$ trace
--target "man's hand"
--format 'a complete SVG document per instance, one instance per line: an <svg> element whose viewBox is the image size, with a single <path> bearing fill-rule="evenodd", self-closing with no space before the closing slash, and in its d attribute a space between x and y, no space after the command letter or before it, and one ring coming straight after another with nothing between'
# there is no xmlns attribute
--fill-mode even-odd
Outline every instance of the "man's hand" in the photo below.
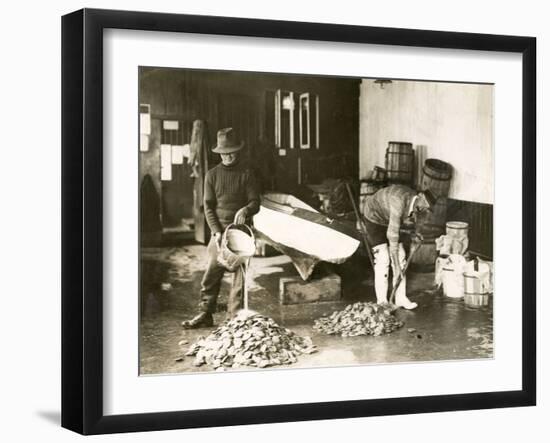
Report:
<svg viewBox="0 0 550 443"><path fill-rule="evenodd" d="M411 236L411 243L416 247L420 246L422 243L424 239L422 234L418 233L416 233Z"/></svg>
<svg viewBox="0 0 550 443"><path fill-rule="evenodd" d="M237 224L244 224L246 220L247 213L247 209L248 208L244 207L240 209L239 209L235 215L234 219L234 223Z"/></svg>

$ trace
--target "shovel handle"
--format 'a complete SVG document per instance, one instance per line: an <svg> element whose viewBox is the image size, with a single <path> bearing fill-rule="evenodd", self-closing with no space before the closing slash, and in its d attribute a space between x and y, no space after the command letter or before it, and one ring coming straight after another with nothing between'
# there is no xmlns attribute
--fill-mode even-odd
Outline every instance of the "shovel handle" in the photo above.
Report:
<svg viewBox="0 0 550 443"><path fill-rule="evenodd" d="M367 238L366 229L362 215L360 214L354 199L353 193L350 187L349 183L346 182L345 184L348 195L354 211L357 223L359 224L361 237L368 256L370 262L373 269L374 269L374 257Z"/></svg>

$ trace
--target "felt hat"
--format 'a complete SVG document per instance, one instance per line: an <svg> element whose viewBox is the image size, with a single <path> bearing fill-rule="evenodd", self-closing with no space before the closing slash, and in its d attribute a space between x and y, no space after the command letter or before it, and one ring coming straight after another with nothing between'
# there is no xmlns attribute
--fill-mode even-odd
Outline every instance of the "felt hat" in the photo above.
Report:
<svg viewBox="0 0 550 443"><path fill-rule="evenodd" d="M236 152L242 149L244 145L244 141L237 142L235 133L232 128L222 128L217 133L217 145L213 149L213 153L223 154L227 154L231 153Z"/></svg>

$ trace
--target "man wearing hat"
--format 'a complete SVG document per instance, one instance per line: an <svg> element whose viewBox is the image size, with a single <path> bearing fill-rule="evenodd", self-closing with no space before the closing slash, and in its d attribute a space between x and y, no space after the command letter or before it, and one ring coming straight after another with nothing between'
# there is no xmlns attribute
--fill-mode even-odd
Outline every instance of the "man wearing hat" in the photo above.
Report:
<svg viewBox="0 0 550 443"><path fill-rule="evenodd" d="M201 283L201 296L199 306L199 314L190 320L184 321L181 325L187 328L209 327L213 325L213 319L212 314L215 310L222 279L226 269L217 262L218 249L220 248L222 233L229 224L249 224L252 216L258 212L260 201L259 189L255 175L239 158L239 152L244 146L244 142L238 142L232 128L219 129L217 136L217 145L212 151L221 155L221 162L206 173L204 189L204 207L206 219L212 234L207 250L208 259L207 268ZM244 278L242 271L239 267L235 272L228 302L228 310L230 317L241 307Z"/></svg>
<svg viewBox="0 0 550 443"><path fill-rule="evenodd" d="M406 262L406 254L400 239L400 229L403 223L416 224L417 238L421 238L417 217L421 214L432 209L436 201L434 194L429 190L418 192L406 186L400 185L391 185L377 191L365 204L364 215L366 219L367 235L374 256L375 291L378 304L387 303L388 281L390 262L392 267L394 285ZM406 309L413 309L417 307L417 303L410 301L406 295L406 279L404 275L395 294L395 304Z"/></svg>

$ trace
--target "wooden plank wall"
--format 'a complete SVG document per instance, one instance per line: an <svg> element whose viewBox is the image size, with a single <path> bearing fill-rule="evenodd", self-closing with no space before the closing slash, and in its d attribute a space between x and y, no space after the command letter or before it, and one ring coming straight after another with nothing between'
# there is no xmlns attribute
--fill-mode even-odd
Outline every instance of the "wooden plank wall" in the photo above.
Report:
<svg viewBox="0 0 550 443"><path fill-rule="evenodd" d="M469 249L478 253L488 258L492 259L493 255L493 205L452 199L447 199L447 220L458 221L463 221L469 223Z"/></svg>
<svg viewBox="0 0 550 443"><path fill-rule="evenodd" d="M317 183L336 174L358 177L358 115L359 83L358 79L295 75L178 69L153 68L141 67L140 72L140 103L151 104L151 112L154 119L172 119L181 121L185 127L184 142L189 143L192 120L201 119L206 121L210 143L214 146L218 128L233 126L247 145L242 155L259 171L264 189L273 189L290 192L297 188L299 163L302 172L301 183ZM280 156L273 139L273 133L270 126L274 123L270 110L273 105L267 97L277 89L288 90L296 93L307 92L318 95L320 99L320 149L286 149L286 156ZM209 163L212 167L219 162L219 156L213 155Z"/></svg>

